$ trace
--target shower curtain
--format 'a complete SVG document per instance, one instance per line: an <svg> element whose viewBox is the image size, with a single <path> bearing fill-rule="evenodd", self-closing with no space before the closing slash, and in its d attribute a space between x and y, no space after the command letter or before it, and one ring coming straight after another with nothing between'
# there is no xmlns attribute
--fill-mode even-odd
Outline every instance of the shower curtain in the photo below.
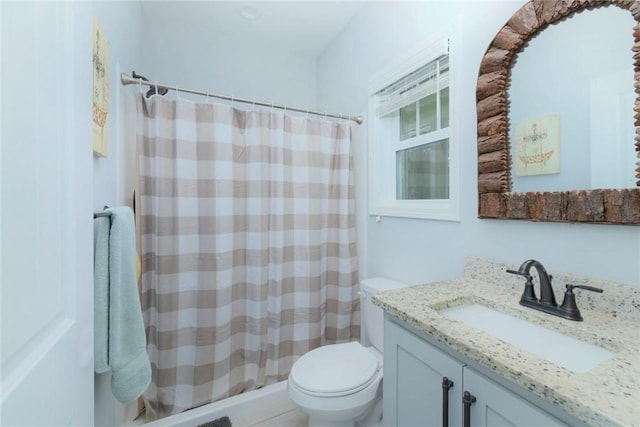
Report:
<svg viewBox="0 0 640 427"><path fill-rule="evenodd" d="M221 104L197 103L154 96L146 100L141 94L138 99L139 198L142 270L142 300L153 382L144 395L149 419L156 419L286 379L294 361L306 352L321 345L358 339L360 330L350 125L265 110L243 111Z"/></svg>

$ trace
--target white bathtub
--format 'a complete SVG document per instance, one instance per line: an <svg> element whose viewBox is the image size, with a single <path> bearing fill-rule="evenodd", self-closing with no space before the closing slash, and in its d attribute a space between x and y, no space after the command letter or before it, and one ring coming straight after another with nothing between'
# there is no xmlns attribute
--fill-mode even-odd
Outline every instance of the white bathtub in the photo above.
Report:
<svg viewBox="0 0 640 427"><path fill-rule="evenodd" d="M278 383L202 406L191 410L149 423L143 424L144 427L195 427L199 425L225 416L229 417L234 427L244 427L276 415L287 412L296 408L287 395L286 380Z"/></svg>

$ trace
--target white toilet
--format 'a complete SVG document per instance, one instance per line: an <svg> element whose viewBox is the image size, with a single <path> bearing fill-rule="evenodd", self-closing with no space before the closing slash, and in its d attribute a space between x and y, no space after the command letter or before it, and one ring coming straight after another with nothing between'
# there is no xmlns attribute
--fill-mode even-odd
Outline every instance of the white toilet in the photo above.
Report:
<svg viewBox="0 0 640 427"><path fill-rule="evenodd" d="M309 415L309 427L352 427L356 425L365 427L376 426L382 415L382 396L383 357L383 325L384 311L371 302L371 296L378 292L407 286L406 284L383 278L374 278L361 281L361 321L364 326L361 340L366 346L367 340L372 344L368 348L357 342L329 345L317 348L300 357L294 364L290 373L287 386L289 396L294 403Z"/></svg>

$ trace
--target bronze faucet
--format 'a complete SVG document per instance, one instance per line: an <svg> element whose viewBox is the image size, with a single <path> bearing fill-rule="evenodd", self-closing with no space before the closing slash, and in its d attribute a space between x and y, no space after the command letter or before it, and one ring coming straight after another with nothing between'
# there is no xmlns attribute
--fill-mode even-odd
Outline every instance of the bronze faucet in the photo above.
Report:
<svg viewBox="0 0 640 427"><path fill-rule="evenodd" d="M589 286L567 284L564 299L562 305L558 306L551 283L552 278L540 262L534 259L523 262L517 271L509 269L505 270L509 273L522 276L526 279L525 288L520 300L521 305L551 314L571 320L580 321L583 319L575 301L575 295L572 290L578 288L595 292L602 293L603 289ZM540 289L540 299L537 298L535 292L533 284L533 278L530 273L531 268L535 268L538 274Z"/></svg>

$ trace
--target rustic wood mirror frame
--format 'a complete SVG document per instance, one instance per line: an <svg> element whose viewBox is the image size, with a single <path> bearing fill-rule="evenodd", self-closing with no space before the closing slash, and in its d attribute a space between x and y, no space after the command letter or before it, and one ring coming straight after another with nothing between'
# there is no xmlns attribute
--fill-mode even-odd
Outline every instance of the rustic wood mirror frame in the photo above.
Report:
<svg viewBox="0 0 640 427"><path fill-rule="evenodd" d="M487 50L481 62L476 91L478 123L478 174L479 218L514 219L537 221L601 223L606 224L640 224L640 187L640 159L636 160L636 188L579 190L558 192L537 192L511 193L511 158L509 146L508 91L511 67L514 58L532 36L552 23L559 21L580 10L614 5L630 11L636 23L633 32L634 41L632 52L634 62L635 90L637 95L634 108L635 151L640 158L640 2L632 0L611 0L607 1L587 0L532 0L519 9L498 33Z"/></svg>

